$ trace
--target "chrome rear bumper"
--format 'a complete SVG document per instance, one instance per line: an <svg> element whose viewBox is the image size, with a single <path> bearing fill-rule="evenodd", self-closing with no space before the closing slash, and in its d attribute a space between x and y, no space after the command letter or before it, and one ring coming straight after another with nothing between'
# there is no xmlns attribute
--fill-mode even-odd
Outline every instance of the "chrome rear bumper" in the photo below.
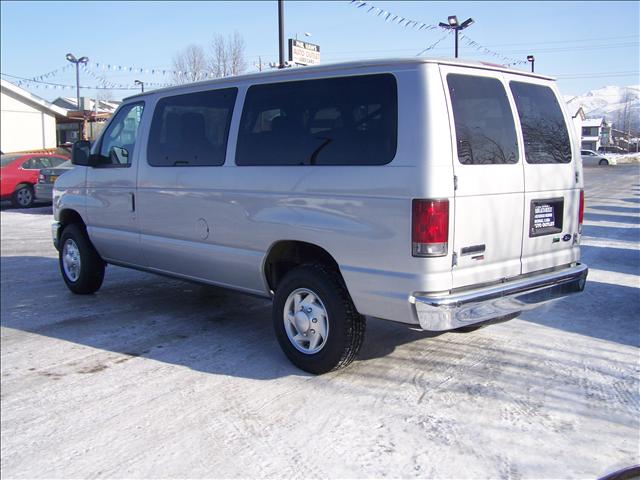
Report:
<svg viewBox="0 0 640 480"><path fill-rule="evenodd" d="M576 266L553 272L519 279L484 288L439 296L432 296L428 294L417 294L409 298L414 305L416 314L422 329L432 331L445 331L487 321L521 311L528 310L553 300L559 299L584 290L588 269L586 265L578 264Z"/></svg>

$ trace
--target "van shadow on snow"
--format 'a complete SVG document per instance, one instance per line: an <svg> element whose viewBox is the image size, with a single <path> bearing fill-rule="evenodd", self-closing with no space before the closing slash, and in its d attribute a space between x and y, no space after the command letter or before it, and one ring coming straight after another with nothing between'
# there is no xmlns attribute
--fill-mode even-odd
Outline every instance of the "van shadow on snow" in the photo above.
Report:
<svg viewBox="0 0 640 480"><path fill-rule="evenodd" d="M66 289L58 272L56 259L40 257L2 257L2 326L46 336L117 353L117 364L139 356L204 372L264 380L304 373L291 365L279 348L273 332L270 301L216 288L198 285L116 267L108 267L104 285L96 295L76 296ZM589 281L584 294L559 301L549 308L523 313L521 319L627 345L638 345L638 326L633 317L640 307L636 289ZM364 360L388 356L398 346L441 335L436 333L414 331L406 326L369 318L366 337L359 359ZM629 254L623 249L615 249L622 265ZM587 254L595 260L599 255ZM417 358L415 368L421 368ZM429 348L428 340L422 347Z"/></svg>

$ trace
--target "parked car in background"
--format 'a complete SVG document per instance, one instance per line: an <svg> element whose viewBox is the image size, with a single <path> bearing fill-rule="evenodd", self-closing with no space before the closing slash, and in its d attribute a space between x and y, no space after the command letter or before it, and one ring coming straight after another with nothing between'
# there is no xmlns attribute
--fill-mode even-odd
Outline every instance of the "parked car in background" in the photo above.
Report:
<svg viewBox="0 0 640 480"><path fill-rule="evenodd" d="M11 200L13 205L17 207L26 208L31 207L35 198L34 191L34 187L38 180L38 176L41 169L45 168L56 167L70 159L59 155L50 155L38 153L36 154L9 154L1 156L0 171L0 199L5 200Z"/></svg>
<svg viewBox="0 0 640 480"><path fill-rule="evenodd" d="M35 186L35 199L42 201L52 201L53 189L54 183L57 178L74 167L69 159L56 167L41 169L38 177L38 181Z"/></svg>
<svg viewBox="0 0 640 480"><path fill-rule="evenodd" d="M603 154L598 153L591 150L581 150L581 154L583 165L588 166L596 166L598 165L603 166L612 165L616 165L616 162L614 158L604 156Z"/></svg>

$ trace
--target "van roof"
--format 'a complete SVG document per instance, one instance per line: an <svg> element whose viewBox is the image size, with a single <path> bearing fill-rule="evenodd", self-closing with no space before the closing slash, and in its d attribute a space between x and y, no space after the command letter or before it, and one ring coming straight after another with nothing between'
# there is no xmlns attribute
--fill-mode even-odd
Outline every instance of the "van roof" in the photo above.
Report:
<svg viewBox="0 0 640 480"><path fill-rule="evenodd" d="M195 86L201 86L223 84L248 80L273 78L274 80L303 72L316 73L336 72L344 70L372 67L419 64L427 63L459 66L480 69L506 72L546 80L555 80L555 78L515 69L496 64L472 61L444 58L409 57L402 58L365 59L353 61L292 68L277 69L228 77L212 79L157 89L127 97L123 100L136 99L162 92L178 91Z"/></svg>

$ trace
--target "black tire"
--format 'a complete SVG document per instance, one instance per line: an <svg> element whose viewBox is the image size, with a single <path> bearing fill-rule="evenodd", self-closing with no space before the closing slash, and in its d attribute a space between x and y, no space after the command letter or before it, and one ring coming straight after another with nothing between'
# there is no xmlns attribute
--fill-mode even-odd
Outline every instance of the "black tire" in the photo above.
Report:
<svg viewBox="0 0 640 480"><path fill-rule="evenodd" d="M105 269L105 263L101 258L91 243L83 227L76 224L72 224L65 227L60 237L59 258L59 267L63 278L67 286L73 293L80 294L91 294L96 292L101 286L103 282ZM76 245L80 260L78 268L77 278L74 279L69 276L65 270L63 257L66 253L65 247L69 241L69 247Z"/></svg>
<svg viewBox="0 0 640 480"><path fill-rule="evenodd" d="M602 166L608 166L609 164L608 160L602 159L599 161L599 165Z"/></svg>
<svg viewBox="0 0 640 480"><path fill-rule="evenodd" d="M299 266L287 273L276 289L273 305L273 325L277 339L282 349L291 362L299 368L313 374L320 374L346 367L355 359L364 339L366 319L358 313L338 272L321 264ZM284 324L285 305L290 294L300 288L311 290L321 301L327 312L328 333L324 345L317 353L303 353L297 349L289 338Z"/></svg>
<svg viewBox="0 0 640 480"><path fill-rule="evenodd" d="M35 198L34 191L32 186L28 184L21 184L14 192L11 200L13 206L17 208L30 208L33 204Z"/></svg>

